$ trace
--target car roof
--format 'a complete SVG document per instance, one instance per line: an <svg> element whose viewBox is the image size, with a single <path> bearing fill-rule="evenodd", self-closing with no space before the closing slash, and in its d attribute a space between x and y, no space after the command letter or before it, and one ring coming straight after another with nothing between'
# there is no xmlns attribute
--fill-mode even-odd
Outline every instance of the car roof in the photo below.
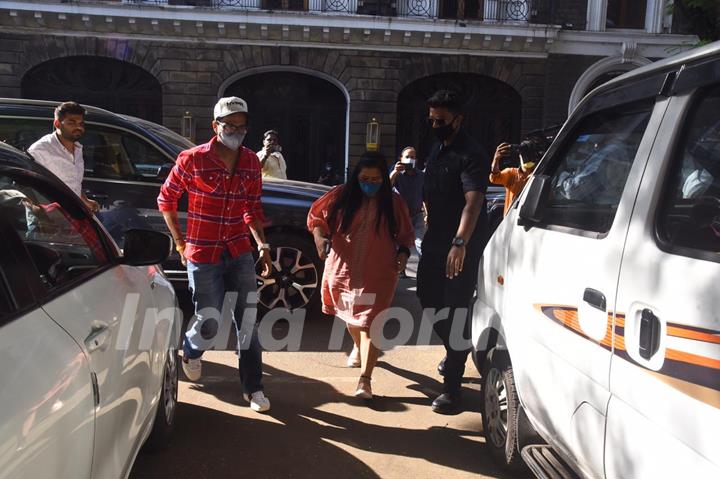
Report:
<svg viewBox="0 0 720 479"><path fill-rule="evenodd" d="M164 148L173 156L177 156L180 150L174 145L170 144L150 129L145 127L141 123L133 121L132 117L127 118L122 115L97 107L81 104L86 110L85 120L89 123L100 123L112 126L120 127L146 137L149 137ZM11 98L0 98L0 116L16 116L47 119L51 120L54 115L54 108L62 102L52 101Z"/></svg>

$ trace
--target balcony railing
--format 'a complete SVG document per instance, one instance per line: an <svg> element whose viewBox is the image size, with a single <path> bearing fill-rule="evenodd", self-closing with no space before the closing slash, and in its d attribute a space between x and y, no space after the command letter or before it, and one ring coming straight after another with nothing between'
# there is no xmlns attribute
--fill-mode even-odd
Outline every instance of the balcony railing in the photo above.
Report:
<svg viewBox="0 0 720 479"><path fill-rule="evenodd" d="M224 9L249 10L276 10L330 12L372 15L477 20L496 22L513 22L526 23L541 18L546 18L553 8L554 0L120 0L124 3L194 6Z"/></svg>

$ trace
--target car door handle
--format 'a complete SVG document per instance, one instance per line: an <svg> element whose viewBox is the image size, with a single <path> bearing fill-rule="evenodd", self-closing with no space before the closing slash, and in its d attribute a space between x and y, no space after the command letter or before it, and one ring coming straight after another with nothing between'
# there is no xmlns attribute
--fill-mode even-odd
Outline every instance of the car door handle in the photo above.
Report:
<svg viewBox="0 0 720 479"><path fill-rule="evenodd" d="M109 326L105 323L95 323L92 327L91 332L84 341L87 349L91 353L99 349L101 350L105 350L110 339L111 334L110 333Z"/></svg>
<svg viewBox="0 0 720 479"><path fill-rule="evenodd" d="M639 336L639 353L642 358L649 360L659 349L661 327L659 318L649 308L645 308L641 312Z"/></svg>
<svg viewBox="0 0 720 479"><path fill-rule="evenodd" d="M583 295L583 300L591 306L595 308L604 312L607 311L607 305L605 295L601 292L597 290L590 288L586 288Z"/></svg>

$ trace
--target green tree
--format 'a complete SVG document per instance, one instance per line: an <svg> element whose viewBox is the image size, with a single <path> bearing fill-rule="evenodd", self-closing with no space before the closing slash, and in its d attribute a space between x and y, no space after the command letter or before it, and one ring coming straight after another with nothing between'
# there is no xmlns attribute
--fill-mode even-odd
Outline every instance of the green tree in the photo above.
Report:
<svg viewBox="0 0 720 479"><path fill-rule="evenodd" d="M681 17L681 21L689 32L698 35L702 42L706 43L720 39L720 1L716 0L675 0L673 6L673 12Z"/></svg>

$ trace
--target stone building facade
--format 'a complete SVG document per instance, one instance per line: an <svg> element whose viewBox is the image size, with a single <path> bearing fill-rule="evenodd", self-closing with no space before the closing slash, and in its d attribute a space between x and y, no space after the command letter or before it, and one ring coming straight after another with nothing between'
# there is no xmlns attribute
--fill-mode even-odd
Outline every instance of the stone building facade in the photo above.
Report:
<svg viewBox="0 0 720 479"><path fill-rule="evenodd" d="M562 123L573 105L598 78L631 69L695 42L694 36L668 33L672 19L662 18L659 32L593 31L586 30L600 0L523 1L527 18L439 19L436 15L395 17L342 12L312 11L314 0L302 11L253 9L249 8L221 9L216 6L177 7L156 2L79 2L70 6L59 2L4 2L0 7L0 96L59 100L72 99L155 121L181 133L183 121L191 120L195 131L183 132L199 142L209 138L212 106L218 97L234 93L249 100L253 128L246 143L259 149L261 132L270 128L279 129L292 179L313 180L326 161L343 171L365 150L367 123L376 120L380 125L380 150L392 159L406 144L418 144L421 156L430 145L429 131L424 121L424 100L435 88L450 87L463 91L467 99L467 126L490 150L501 140L518 141L523 135Z"/></svg>

